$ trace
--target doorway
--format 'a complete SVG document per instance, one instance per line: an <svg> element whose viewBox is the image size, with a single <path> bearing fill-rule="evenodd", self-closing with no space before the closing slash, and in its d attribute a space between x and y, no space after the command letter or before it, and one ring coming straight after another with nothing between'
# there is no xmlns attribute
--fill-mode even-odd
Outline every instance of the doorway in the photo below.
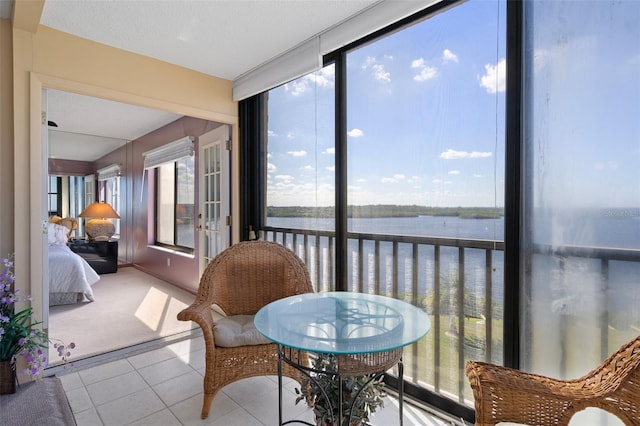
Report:
<svg viewBox="0 0 640 426"><path fill-rule="evenodd" d="M137 310L134 314L141 318L144 317L140 310L148 309L150 306L163 306L169 310L174 309L184 301L175 302L180 298L173 296L165 296L170 292L162 290L158 290L161 286L153 283L146 291L144 299L144 303L140 303ZM131 212L131 207L135 201L133 194L133 181L135 177L129 176L124 179L121 196L124 198L123 204L128 205L128 207L123 207L125 214L122 216L123 220L120 227L124 229L123 237L126 241L127 235L126 229L131 229L130 222L132 219L131 215L127 215L126 212ZM47 262L47 256L46 243L43 242L44 248L43 252L44 254L42 263L40 265L40 271L42 278L43 285L40 291L44 292L47 291L48 275L44 263ZM121 254L125 259L130 260L134 258L134 253L135 247L130 247L124 240L122 245L125 249ZM131 149L125 148L124 164L131 164ZM48 304L43 304L41 310L43 314L41 318L48 318ZM180 117L177 113L166 113L166 116L173 120ZM145 319L141 319L140 321L154 322L148 318L154 315L146 315ZM37 147L46 153L48 146L44 147L41 144ZM55 337L56 331L53 327L48 331ZM148 327L159 327L159 325L149 323ZM52 117L54 111L49 109L49 117ZM58 158L58 163L62 162L66 159ZM123 166L123 174L129 173ZM79 144L77 150L81 150L83 146ZM49 161L45 154L43 161ZM160 301L161 297L165 297L165 302ZM46 164L43 170L48 170ZM154 277L148 277L152 282ZM48 190L44 187L44 194ZM46 214L44 214L42 219L46 218ZM90 307L91 304L87 304L86 307ZM45 212L48 208L44 206ZM162 122L157 125L162 126ZM58 91L55 89L50 89L50 90ZM62 120L57 119L59 123ZM166 303L165 305L161 305L161 303ZM36 264L31 267L36 267ZM73 134L76 136L79 134ZM227 190L227 194L230 192ZM67 307L70 309L73 307Z"/></svg>

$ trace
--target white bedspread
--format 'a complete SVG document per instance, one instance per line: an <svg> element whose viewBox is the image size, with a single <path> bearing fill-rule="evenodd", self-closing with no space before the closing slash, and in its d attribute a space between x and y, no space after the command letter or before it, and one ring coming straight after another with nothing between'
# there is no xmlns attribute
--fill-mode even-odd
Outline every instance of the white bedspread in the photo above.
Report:
<svg viewBox="0 0 640 426"><path fill-rule="evenodd" d="M90 301L94 301L93 291L91 286L101 278L90 265L80 256L72 252L68 246L64 245L49 245L49 293L81 293Z"/></svg>

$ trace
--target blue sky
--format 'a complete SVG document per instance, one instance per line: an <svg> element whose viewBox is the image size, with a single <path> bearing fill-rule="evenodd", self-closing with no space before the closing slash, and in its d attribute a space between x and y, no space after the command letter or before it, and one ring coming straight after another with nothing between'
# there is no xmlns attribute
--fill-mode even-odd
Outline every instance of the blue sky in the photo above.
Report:
<svg viewBox="0 0 640 426"><path fill-rule="evenodd" d="M439 207L460 206L503 206L504 168L505 16L504 2L471 1L348 54L348 204L414 204ZM637 17L638 6L626 1L612 22L613 34L599 20L598 2L564 2L572 11L559 10L560 17L583 23L554 32L535 31L533 35L535 66L533 80L537 87L555 94L550 100L540 91L532 99L531 120L542 120L532 139L541 138L536 149L557 153L558 161L534 164L543 178L535 181L535 190L544 197L560 201L570 198L581 204L597 204L606 196L611 207L639 205L640 190L639 93L639 27L620 25ZM334 204L333 67L329 67L270 91L269 108L268 205L326 206ZM559 190L555 178L571 183ZM603 127L601 117L616 125ZM576 12L593 5L577 19ZM541 16L537 22L548 22L550 18ZM611 185L621 188L612 195ZM598 99L611 101L610 105L600 103ZM565 122L556 121L561 114ZM544 158L545 152L534 152Z"/></svg>

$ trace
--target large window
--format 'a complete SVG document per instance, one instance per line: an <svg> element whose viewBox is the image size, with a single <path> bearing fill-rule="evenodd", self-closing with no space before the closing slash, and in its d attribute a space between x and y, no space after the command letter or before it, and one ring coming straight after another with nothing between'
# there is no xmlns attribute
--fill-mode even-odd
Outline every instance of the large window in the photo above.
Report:
<svg viewBox="0 0 640 426"><path fill-rule="evenodd" d="M521 284L524 292L523 332L521 342L522 368L554 377L574 378L586 373L623 344L637 336L640 325L640 258L640 113L640 3L635 1L602 1L525 2L524 63L525 110L525 201ZM597 424L595 418L579 424Z"/></svg>
<svg viewBox="0 0 640 426"><path fill-rule="evenodd" d="M192 252L194 248L195 231L194 226L194 192L194 156L189 156L176 161L163 164L156 168L156 244L174 247L181 250Z"/></svg>
<svg viewBox="0 0 640 426"><path fill-rule="evenodd" d="M473 402L463 367L468 358L500 363L551 376L573 378L585 373L637 334L640 272L640 120L640 3L632 1L552 2L519 2L470 0L427 11L409 25L386 28L382 36L358 41L324 57L335 64L336 121L335 206L322 210L319 186L310 186L311 201L290 184L299 176L302 141L287 137L286 128L311 129L317 153L323 152L318 123L335 111L313 98L305 106L314 120L301 121L301 100L293 97L292 84L269 91L269 196L265 205L272 238L309 251L309 229L323 230L323 214L334 211L327 247L345 247L334 252L335 265L344 265L341 290L379 293L406 300L428 311L433 325L425 340L404 351L406 389L420 398L469 419ZM308 263L310 270L333 269L334 264ZM309 74L293 83L317 78Z"/></svg>
<svg viewBox="0 0 640 426"><path fill-rule="evenodd" d="M302 229L307 230L307 250L302 240L288 243L310 266L310 273L317 288L328 290L334 288L333 271L333 252L328 238L317 231L330 232L335 231L335 179L334 104L335 100L334 85L334 66L330 65L318 71L305 76L270 91L268 101L268 111L266 203L266 225L276 227Z"/></svg>
<svg viewBox="0 0 640 426"><path fill-rule="evenodd" d="M440 394L468 404L473 399L463 370L466 359L484 359L502 363L502 253L496 250L488 263L485 249L478 248L472 240L503 241L504 172L505 2L470 1L353 51L347 54L347 134L349 230L349 265L359 265L350 272L350 289L384 294L414 302L430 314L433 326L427 337L413 352L419 366L407 376ZM406 243L399 238L393 241L369 240L360 245L361 235L370 233L420 237ZM430 241L430 237L461 240L455 244L439 245ZM493 324L493 330L487 331L486 322Z"/></svg>
<svg viewBox="0 0 640 426"><path fill-rule="evenodd" d="M470 1L378 38L328 57L336 63L273 90L268 93L267 226L294 231L274 232L273 236L305 255L317 291L338 288L340 277L317 279L317 271L332 270L334 257L315 257L316 252L337 247L346 235L346 290L381 294L405 300L425 309L430 314L433 326L427 337L405 353L405 378L412 383L468 407L473 403L464 372L464 361L473 358L502 363L503 281L504 187L505 43L506 14L505 1ZM346 198L346 234L339 234L338 202ZM335 174L336 167L342 152L346 157L346 174ZM345 83L345 98L334 102L340 77ZM314 236L326 231L327 238L318 244ZM335 117L346 117L346 121L334 126ZM333 136L337 127L345 134Z"/></svg>

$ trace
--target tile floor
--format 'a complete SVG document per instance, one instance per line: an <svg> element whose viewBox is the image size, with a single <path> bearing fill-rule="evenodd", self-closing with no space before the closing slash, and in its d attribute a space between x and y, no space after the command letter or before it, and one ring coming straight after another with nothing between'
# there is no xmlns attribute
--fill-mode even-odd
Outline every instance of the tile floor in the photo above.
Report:
<svg viewBox="0 0 640 426"><path fill-rule="evenodd" d="M202 397L202 383L204 371L204 341L199 337L178 342L156 349L89 367L78 367L74 370L57 373L61 380L78 426L125 425L145 425L164 426L201 424L221 426L272 426L278 424L277 389L277 377L273 376L246 379L226 386L214 399L209 418L200 420ZM298 383L285 378L283 402L285 420L296 419L312 422L313 418L312 412L302 402L296 406L294 389ZM437 426L459 424L433 415L410 404L404 404L404 426ZM398 425L397 399L388 395L384 408L372 417L372 424L379 426Z"/></svg>

